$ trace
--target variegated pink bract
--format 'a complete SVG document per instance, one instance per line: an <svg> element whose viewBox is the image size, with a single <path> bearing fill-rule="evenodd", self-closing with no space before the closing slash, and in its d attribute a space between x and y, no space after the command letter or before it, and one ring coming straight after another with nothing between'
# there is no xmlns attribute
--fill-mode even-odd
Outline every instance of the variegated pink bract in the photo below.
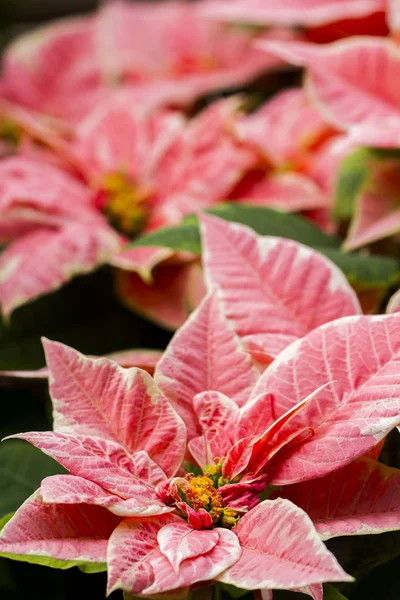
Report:
<svg viewBox="0 0 400 600"><path fill-rule="evenodd" d="M269 587L301 587L329 580L345 580L349 579L319 539L308 516L288 500L253 501L255 490L263 490L265 483L247 485L253 508L246 515L245 495L238 510L225 494L228 480L221 486L215 482L220 468L211 466L201 476L185 475L180 468L185 450L185 426L146 372L135 369L124 371L107 359L89 359L60 344L44 341L50 374L50 389L54 407L54 431L23 434L16 436L27 440L58 460L72 474L49 477L43 481L40 490L27 500L3 530L0 539L0 552L5 556L30 559L48 557L71 565L108 563L108 592L121 588L130 593L148 595L179 589L188 591L197 582L227 581L249 589ZM254 519L262 522L262 535L251 535ZM260 562L270 565L265 575L259 577ZM285 556L290 562L282 570L279 556ZM233 484L231 489L236 497L242 486ZM274 549L273 555L268 549L272 542ZM274 531L280 529L279 542ZM249 567L243 572L243 560Z"/></svg>
<svg viewBox="0 0 400 600"><path fill-rule="evenodd" d="M220 1L212 0L204 0L205 12L212 16L228 20L251 22L268 25L275 24L316 26L348 18L362 17L383 10L385 6L385 0L285 0L278 5L271 3L266 0L252 0L245 2L241 0Z"/></svg>
<svg viewBox="0 0 400 600"><path fill-rule="evenodd" d="M332 41L339 38L362 34L385 35L388 30L388 26L395 27L394 8L393 0L285 0L279 3L274 3L267 0L203 0L203 14L209 18L224 22L236 22L251 23L258 26L301 26L307 29L307 36L315 41L323 42Z"/></svg>
<svg viewBox="0 0 400 600"><path fill-rule="evenodd" d="M92 114L77 126L75 139L69 148L75 164L56 165L46 160L46 156L24 154L3 159L0 164L2 183L0 187L0 240L9 243L0 258L0 298L4 314L8 314L19 305L60 286L75 274L89 271L106 262L138 273L138 277L149 283L151 272L158 263L167 259L183 264L178 273L183 287L188 286L194 271L184 264L194 261L190 255L176 257L171 250L147 248L131 250L121 253L129 238L144 230L148 231L177 222L184 216L223 199L241 176L257 159L253 151L237 142L229 132L230 124L236 119L240 103L238 99L232 98L214 104L186 124L182 115L168 111L161 111L148 115L130 105L129 99L122 94L116 101L101 103ZM178 289L170 299L166 296L159 321L177 327L187 315L187 309L177 315L178 301L185 303L190 290ZM145 297L137 308L146 307ZM151 315L151 302L146 309Z"/></svg>
<svg viewBox="0 0 400 600"><path fill-rule="evenodd" d="M228 583L244 589L260 589L271 597L271 589L293 589L321 599L321 582L350 580L319 539L340 535L374 533L400 528L399 472L384 467L371 458L388 431L400 424L400 315L361 317L356 297L340 272L326 259L296 242L259 236L246 227L204 215L202 222L203 248L209 294L173 340L156 367L155 378L137 368L123 370L108 359L90 359L61 344L45 341L54 411L54 432L34 432L16 435L44 450L72 473L44 479L40 489L19 510L0 535L1 554L34 561L48 557L71 564L107 562L109 591L121 588L131 594L152 595L175 590L184 595L196 584ZM265 344L278 337L284 349L263 373L242 342L259 335ZM195 474L185 459L197 464L202 473ZM293 277L281 277L290 261ZM288 282L296 275L296 295ZM268 484L271 497L260 501ZM320 313L311 311L310 300L319 306Z"/></svg>
<svg viewBox="0 0 400 600"><path fill-rule="evenodd" d="M264 45L267 52L272 51L291 62L305 66L307 70L305 90L310 100L323 116L336 127L347 133L336 147L341 156L359 146L370 146L382 148L398 148L400 144L400 97L395 82L400 72L400 52L394 40L365 37L361 37L323 46L300 43L289 44L273 43ZM352 250L399 233L400 229L400 212L398 198L397 162L386 161L386 165L371 165L371 177L358 196L353 219L345 240L345 249Z"/></svg>
<svg viewBox="0 0 400 600"><path fill-rule="evenodd" d="M201 17L197 7L185 2L173 1L151 6L138 2L115 0L104 5L97 14L60 21L18 38L6 51L1 82L1 93L7 100L40 114L75 121L89 114L95 104L122 88L128 90L133 104L141 103L149 109L167 105L186 106L205 93L241 85L279 64L276 58L268 58L252 46L254 33L230 29ZM267 37L287 39L294 35L284 30L268 33Z"/></svg>

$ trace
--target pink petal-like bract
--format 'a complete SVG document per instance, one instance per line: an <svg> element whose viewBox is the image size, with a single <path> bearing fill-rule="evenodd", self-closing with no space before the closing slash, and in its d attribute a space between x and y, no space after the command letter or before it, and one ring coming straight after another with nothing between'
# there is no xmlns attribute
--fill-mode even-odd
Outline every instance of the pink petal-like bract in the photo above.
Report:
<svg viewBox="0 0 400 600"><path fill-rule="evenodd" d="M1 215L10 221L15 218L33 228L46 225L51 226L59 226L69 221L89 223L101 220L93 205L90 190L71 175L59 168L40 160L17 156L3 159L0 163L0 209Z"/></svg>
<svg viewBox="0 0 400 600"><path fill-rule="evenodd" d="M51 432L32 432L10 436L28 441L56 460L74 475L81 477L99 485L104 489L123 498L134 498L140 502L140 506L152 505L158 501L154 491L151 486L138 479L135 461L135 455L130 456L120 444L100 437Z"/></svg>
<svg viewBox="0 0 400 600"><path fill-rule="evenodd" d="M120 588L127 590L132 594L141 592L154 582L154 570L150 563L151 557L158 548L157 534L162 527L169 523L178 523L182 520L172 514L148 519L125 519L115 530L110 539L107 558L108 570L108 576L107 589L108 593Z"/></svg>
<svg viewBox="0 0 400 600"><path fill-rule="evenodd" d="M105 99L112 98L121 90L131 97L132 104L144 106L148 110L161 106L187 106L202 95L225 88L240 86L276 66L281 62L274 57L267 57L251 44L255 37L254 32L228 28L209 19L203 19L196 4L173 0L150 6L139 2L109 1L95 14L72 19L60 20L31 33L20 36L6 49L1 82L2 94L9 101L33 111L75 122L93 112L93 106L101 104ZM269 31L261 36L275 39L290 39L296 36L286 29Z"/></svg>
<svg viewBox="0 0 400 600"><path fill-rule="evenodd" d="M398 192L400 181L397 164L385 161L380 165L371 164L371 174L367 183L357 198L354 215L344 243L344 248L349 251L396 234L400 231L400 212L398 200Z"/></svg>
<svg viewBox="0 0 400 600"><path fill-rule="evenodd" d="M241 554L241 548L237 537L234 532L228 529L216 528L209 533L218 532L219 539L216 545L209 551L185 561L180 564L178 573L175 571L170 562L160 550L154 554L151 563L154 569L155 579L153 584L143 592L146 594L151 595L181 587L190 586L196 582L216 579L219 574L232 565L238 560ZM193 538L195 539L196 533L194 531ZM203 544L204 551L207 546Z"/></svg>
<svg viewBox="0 0 400 600"><path fill-rule="evenodd" d="M219 541L219 534L217 529L207 531L207 530L200 531L195 529L183 521L180 523L175 523L165 526L159 531L157 536L161 552L168 558L174 570L178 573L180 564L185 560L193 558L207 553L213 549Z"/></svg>
<svg viewBox="0 0 400 600"><path fill-rule="evenodd" d="M227 198L229 194L247 171L258 163L258 157L249 145L242 144L236 140L231 131L238 117L243 100L241 97L233 96L213 103L191 120L163 155L158 165L156 175L157 201L149 227L158 227L162 224L178 224L184 216L208 207Z"/></svg>
<svg viewBox="0 0 400 600"><path fill-rule="evenodd" d="M244 178L230 195L231 199L236 199L243 203L254 205L271 207L288 212L293 212L329 207L329 200L316 183L309 177L301 173L293 172L279 172L275 174L261 173L261 177L257 176L253 181L249 181L251 173L248 178Z"/></svg>
<svg viewBox="0 0 400 600"><path fill-rule="evenodd" d="M396 314L384 316L355 316L341 319L325 325L310 333L284 350L262 376L253 392L254 396L266 391L273 396L273 409L276 419L320 386L331 382L292 420L291 427L300 429L304 427L312 428L313 435L291 451L278 465L274 472L270 471L271 481L275 484L288 484L323 476L342 467L372 449L400 422L399 364L400 358L400 316Z"/></svg>
<svg viewBox="0 0 400 600"><path fill-rule="evenodd" d="M252 590L262 588L290 589L326 581L349 581L353 579L343 571L333 555L329 552L319 538L309 517L299 508L287 500L279 499L274 501L266 500L248 513L241 519L235 528L242 550L241 558L229 569L220 575L217 579L240 588Z"/></svg>
<svg viewBox="0 0 400 600"><path fill-rule="evenodd" d="M268 0L206 0L204 6L203 13L209 17L224 21L236 21L261 25L300 25L310 27L315 27L340 20L361 18L377 12L385 10L385 0L285 0L279 3L272 2Z"/></svg>
<svg viewBox="0 0 400 600"><path fill-rule="evenodd" d="M400 529L400 510L398 504L400 488L400 471L366 458L361 458L354 461L342 469L311 482L305 482L282 488L280 494L305 510L311 518L317 531L322 539L327 539L338 536L373 534Z"/></svg>
<svg viewBox="0 0 400 600"><path fill-rule="evenodd" d="M60 432L97 436L120 443L128 454L144 450L163 470L169 476L173 476L180 465L184 454L186 435L185 426L168 401L158 389L151 376L147 372L134 368L125 370L112 361L104 358L91 359L62 344L45 340L44 344L50 375L50 392L53 400L54 412L54 430Z"/></svg>
<svg viewBox="0 0 400 600"><path fill-rule="evenodd" d="M80 562L105 562L107 555L107 543L112 532L121 520L104 508L85 504L44 504L38 491L34 493L18 510L15 515L4 528L0 535L0 553L4 554L46 557L63 560L70 560Z"/></svg>
<svg viewBox="0 0 400 600"><path fill-rule="evenodd" d="M294 88L277 94L257 111L239 120L235 125L235 132L241 141L254 146L273 166L278 167L283 165L295 163L300 155L325 136L328 126L314 106L310 104L303 90Z"/></svg>
<svg viewBox="0 0 400 600"><path fill-rule="evenodd" d="M138 273L123 271L117 272L116 283L116 290L122 302L129 308L168 329L175 330L185 322L193 305L190 298L193 279L193 268L196 264L170 264L166 262L157 266L157 270L154 277L146 268L138 270ZM125 252L120 255L115 255L111 263L120 265L120 256L124 262L124 269L130 267L130 261L125 261ZM133 250L145 249L137 247ZM145 281L141 278L145 275Z"/></svg>
<svg viewBox="0 0 400 600"><path fill-rule="evenodd" d="M194 412L193 403L194 396L202 391L212 390L221 392L241 405L245 403L257 379L258 375L241 343L223 314L221 303L216 292L207 296L181 329L175 335L156 368L155 380L162 391L183 419L188 430L189 439L202 433Z"/></svg>
<svg viewBox="0 0 400 600"><path fill-rule="evenodd" d="M56 230L41 228L25 234L10 244L0 256L0 300L4 316L8 315L21 304L57 289L76 275L90 272L103 263L115 252L119 250L120 242L115 232L105 224L86 224L77 222L66 225L60 229Z"/></svg>
<svg viewBox="0 0 400 600"><path fill-rule="evenodd" d="M134 349L115 352L106 356L124 368L138 367L139 368L147 371L148 373L153 374L156 365L162 356L162 352L158 350L144 349ZM49 375L49 371L47 367L44 367L36 370L14 371L0 371L0 376L27 379L47 379Z"/></svg>
<svg viewBox="0 0 400 600"><path fill-rule="evenodd" d="M240 336L274 333L300 337L322 324L336 318L361 312L357 298L341 271L328 260L306 246L287 239L259 236L248 227L206 215L201 215L203 253L203 263L207 285L220 287L225 313Z"/></svg>
<svg viewBox="0 0 400 600"><path fill-rule="evenodd" d="M153 499L139 494L135 497L124 499L105 490L100 486L85 478L69 475L54 475L46 478L42 481L40 491L43 501L48 504L83 504L103 506L116 515L123 517L130 516L138 516L143 517L163 514L164 513L171 512L171 508L164 505L155 497Z"/></svg>
<svg viewBox="0 0 400 600"><path fill-rule="evenodd" d="M263 47L268 52L273 52L291 62L308 67L306 87L309 96L324 116L337 127L347 129L357 126L357 139L365 145L392 146L394 137L400 134L400 93L395 83L400 75L400 52L397 45L389 39L372 37L357 37L323 46L303 43L267 42ZM381 134L383 141L378 140Z"/></svg>

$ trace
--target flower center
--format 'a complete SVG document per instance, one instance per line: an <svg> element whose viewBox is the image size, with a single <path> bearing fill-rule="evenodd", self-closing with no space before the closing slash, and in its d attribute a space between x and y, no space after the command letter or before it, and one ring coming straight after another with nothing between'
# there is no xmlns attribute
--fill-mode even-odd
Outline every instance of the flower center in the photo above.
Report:
<svg viewBox="0 0 400 600"><path fill-rule="evenodd" d="M160 484L157 489L158 496L169 506L175 506L181 517L185 519L197 529L207 529L215 526L233 528L247 510L246 508L232 506L224 500L224 494L230 483L221 478L221 464L206 467L201 475L189 473L184 477L177 477Z"/></svg>
<svg viewBox="0 0 400 600"><path fill-rule="evenodd" d="M6 117L0 119L0 138L6 142L13 146L17 146L20 140L21 136L21 131L17 124L12 120Z"/></svg>
<svg viewBox="0 0 400 600"><path fill-rule="evenodd" d="M114 173L106 176L103 183L102 190L102 195L104 195L104 202L103 209L110 223L119 231L129 236L134 236L140 233L145 227L148 217L148 208L146 204L146 195L141 193L136 189L132 185L128 178L123 173Z"/></svg>

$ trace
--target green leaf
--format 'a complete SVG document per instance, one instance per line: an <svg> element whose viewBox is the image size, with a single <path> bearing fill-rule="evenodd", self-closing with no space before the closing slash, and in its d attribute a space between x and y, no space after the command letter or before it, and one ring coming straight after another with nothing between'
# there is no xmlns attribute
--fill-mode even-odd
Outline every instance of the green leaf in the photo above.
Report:
<svg viewBox="0 0 400 600"><path fill-rule="evenodd" d="M354 212L356 201L366 184L371 171L372 162L376 158L373 151L368 148L360 148L347 156L341 163L337 178L335 204L333 213L335 218L339 220L346 220L351 218Z"/></svg>
<svg viewBox="0 0 400 600"><path fill-rule="evenodd" d="M396 259L375 255L365 255L357 253L346 253L339 250L335 250L323 248L315 248L319 251L333 262L344 272L350 283L354 284L361 283L364 287L379 288L385 290L391 287L395 284L400 281L400 263Z"/></svg>
<svg viewBox="0 0 400 600"><path fill-rule="evenodd" d="M329 258L343 271L352 284L361 284L367 288L386 290L400 280L400 263L395 259L379 256L368 256L357 253L345 253L340 248L340 241L333 237L326 234L301 217L262 207L226 203L207 211L224 219L241 223L249 226L262 235L272 235L292 239L315 249ZM191 215L180 226L165 228L143 237L133 243L128 247L149 246L159 246L171 248L178 251L184 250L199 255L201 251L201 245L196 216Z"/></svg>
<svg viewBox="0 0 400 600"><path fill-rule="evenodd" d="M56 569L66 570L77 566L83 573L99 573L107 570L107 563L93 563L82 560L60 560L45 556L41 556L21 555L3 552L0 552L1 557L6 558L20 562L24 562L48 567Z"/></svg>
<svg viewBox="0 0 400 600"><path fill-rule="evenodd" d="M298 216L269 208L245 205L237 203L224 203L205 212L218 216L226 220L240 223L249 226L261 235L270 235L289 238L312 247L340 248L340 241L334 237L327 235L310 222ZM132 243L127 247L150 246L156 246L169 247L176 250L190 251L196 254L200 254L201 250L200 238L197 223L197 218L192 215L185 219L180 226L162 229L142 237Z"/></svg>
<svg viewBox="0 0 400 600"><path fill-rule="evenodd" d="M33 492L39 488L41 482L45 477L59 473L65 473L66 471L52 459L44 454L39 450L28 444L19 440L10 440L0 444L0 478L2 491L0 495L0 517L7 515L17 509Z"/></svg>
<svg viewBox="0 0 400 600"><path fill-rule="evenodd" d="M0 532L8 522L13 517L15 513L13 512L12 512L5 515L1 518L0 519Z"/></svg>
<svg viewBox="0 0 400 600"><path fill-rule="evenodd" d="M347 600L346 597L341 594L336 588L329 584L324 584L323 589L324 591L323 600Z"/></svg>

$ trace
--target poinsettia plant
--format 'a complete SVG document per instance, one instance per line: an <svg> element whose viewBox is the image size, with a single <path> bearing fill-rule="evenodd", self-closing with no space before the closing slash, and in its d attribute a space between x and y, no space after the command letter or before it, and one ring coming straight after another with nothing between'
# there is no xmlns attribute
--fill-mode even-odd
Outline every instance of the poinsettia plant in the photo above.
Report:
<svg viewBox="0 0 400 600"><path fill-rule="evenodd" d="M265 598L272 597L272 589L293 589L321 599L323 581L352 581L321 541L336 536L365 534L400 529L399 472L376 462L381 442L390 430L400 424L400 388L397 371L400 349L400 315L362 316L356 296L339 270L326 258L300 244L288 240L259 236L246 227L207 216L202 219L203 255L208 294L184 326L175 335L155 370L154 377L138 368L124 370L109 359L92 359L57 342L44 341L53 403L54 431L17 434L57 460L70 474L47 477L0 533L0 550L3 556L63 568L76 565L89 572L107 568L108 592L118 589L143 597L162 594L184 597L193 589L223 582L245 590L261 590Z"/></svg>

